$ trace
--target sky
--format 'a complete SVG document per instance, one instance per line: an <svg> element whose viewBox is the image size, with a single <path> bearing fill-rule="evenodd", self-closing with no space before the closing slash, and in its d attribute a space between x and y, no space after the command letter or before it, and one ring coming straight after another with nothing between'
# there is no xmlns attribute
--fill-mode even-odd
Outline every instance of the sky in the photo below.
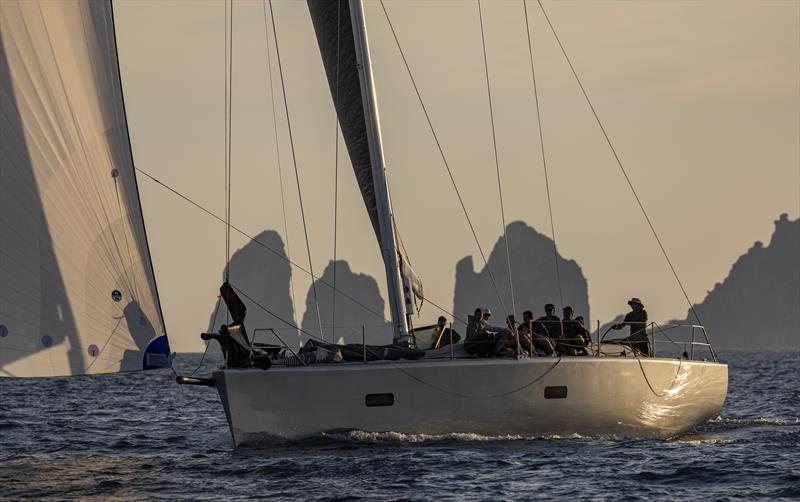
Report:
<svg viewBox="0 0 800 502"><path fill-rule="evenodd" d="M552 1L542 2L693 303L725 277L734 261L756 241L768 241L780 213L800 218L800 1ZM623 311L630 296L642 297L654 321L686 317L687 304L535 1L528 9L557 246L564 257L578 261L587 279L592 320L606 322ZM224 4L220 1L116 0L115 15L122 75L135 164L221 217L225 213L224 158ZM384 1L485 253L503 233L477 1ZM442 306L452 307L456 261L470 254L478 267L480 256L378 2L367 0L365 9L381 118L388 177L396 219L412 263L424 281L426 295ZM309 266L271 28L266 29L263 2L234 1L231 150L231 221L252 235L266 229L278 230L287 242L291 260ZM522 219L542 233L551 234L522 1L489 0L482 3L489 74L506 223ZM336 118L305 1L272 1L314 271L320 274L333 255ZM162 306L173 351L197 351L216 299L226 257L224 225L147 179L140 179L139 187ZM380 254L345 151L339 137L337 258L347 260L354 272L372 274L386 297ZM298 269L293 274L298 319L302 315L310 278ZM267 58L272 62L276 97L277 143L273 125ZM280 175L283 179L288 225L284 230ZM434 320L440 312L427 306L422 320ZM234 233L234 250L248 242Z"/></svg>

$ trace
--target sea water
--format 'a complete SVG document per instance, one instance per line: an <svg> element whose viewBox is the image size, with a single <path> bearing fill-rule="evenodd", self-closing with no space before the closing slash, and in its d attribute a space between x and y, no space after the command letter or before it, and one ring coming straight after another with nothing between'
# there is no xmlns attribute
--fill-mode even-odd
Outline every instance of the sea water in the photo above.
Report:
<svg viewBox="0 0 800 502"><path fill-rule="evenodd" d="M721 359L730 365L730 391L720 416L677 439L663 440L573 436L557 437L482 436L469 434L435 436L356 432L329 434L303 441L281 441L250 448L233 448L218 395L211 388L178 386L169 370L139 374L59 379L0 379L0 499L226 499L448 499L611 498L642 499L800 498L800 351L794 350L719 350ZM193 371L200 361L200 355L179 355L174 364L179 374ZM216 362L206 360L197 375L207 374ZM336 391L320 383L320 392Z"/></svg>

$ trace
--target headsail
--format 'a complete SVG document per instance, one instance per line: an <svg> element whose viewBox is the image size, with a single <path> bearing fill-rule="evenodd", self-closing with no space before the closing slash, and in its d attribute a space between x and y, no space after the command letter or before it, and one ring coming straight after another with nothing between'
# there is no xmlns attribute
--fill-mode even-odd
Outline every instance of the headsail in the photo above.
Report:
<svg viewBox="0 0 800 502"><path fill-rule="evenodd" d="M108 1L73 0L54 2L3 0L0 4L0 376L45 376L105 373L146 369L168 364L169 349L150 260L136 182L121 89L112 8Z"/></svg>

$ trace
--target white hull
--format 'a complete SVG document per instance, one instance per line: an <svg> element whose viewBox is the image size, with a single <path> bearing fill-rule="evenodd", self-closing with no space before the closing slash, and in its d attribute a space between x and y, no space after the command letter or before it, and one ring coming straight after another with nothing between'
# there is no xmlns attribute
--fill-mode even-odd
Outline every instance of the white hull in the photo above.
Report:
<svg viewBox="0 0 800 502"><path fill-rule="evenodd" d="M728 377L727 364L659 358L565 357L555 358L412 361L326 364L308 367L260 369L221 369L214 374L235 444L254 442L269 436L299 439L335 430L391 431L413 434L477 433L487 435L606 435L668 438L682 433L716 415L726 400ZM383 406L366 406L367 395L384 394L370 399Z"/></svg>

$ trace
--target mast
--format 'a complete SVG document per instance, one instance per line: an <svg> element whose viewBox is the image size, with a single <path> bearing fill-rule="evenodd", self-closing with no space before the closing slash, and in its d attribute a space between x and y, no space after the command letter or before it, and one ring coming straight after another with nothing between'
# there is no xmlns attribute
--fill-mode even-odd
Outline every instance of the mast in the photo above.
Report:
<svg viewBox="0 0 800 502"><path fill-rule="evenodd" d="M394 331L393 336L395 341L407 339L409 334L408 321L403 291L403 283L400 267L400 256L395 236L391 203L385 175L385 162L382 146L382 141L377 100L371 65L366 24L363 9L363 0L349 0L350 10L359 78L362 94L367 137L369 147L380 234L380 245L385 267L389 300Z"/></svg>

